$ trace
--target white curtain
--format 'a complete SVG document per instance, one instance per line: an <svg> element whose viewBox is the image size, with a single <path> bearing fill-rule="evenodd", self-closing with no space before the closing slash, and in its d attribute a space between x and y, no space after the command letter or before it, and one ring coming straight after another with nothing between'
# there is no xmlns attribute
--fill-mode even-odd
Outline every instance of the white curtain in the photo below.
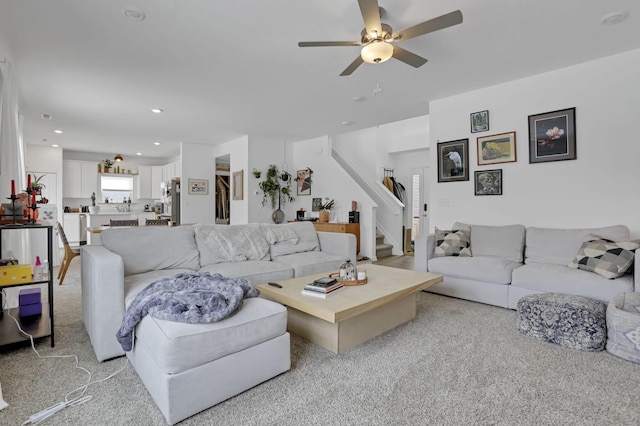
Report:
<svg viewBox="0 0 640 426"><path fill-rule="evenodd" d="M0 61L0 190L0 197L3 203L8 202L7 198L11 192L11 180L15 180L16 192L25 191L27 183L22 133L22 120L19 113L18 102L18 89L11 62L7 59ZM15 257L22 263L32 263L32 247L30 231L26 232L11 231L2 233L2 250L1 257ZM18 289L6 289L7 296L6 307L13 307L17 306Z"/></svg>
<svg viewBox="0 0 640 426"><path fill-rule="evenodd" d="M2 85L0 89L0 150L1 154L0 163L0 197L4 198L10 194L10 186L11 180L15 180L17 191L26 188L26 175L21 120L18 105L18 90L13 71L13 67L9 60L0 63L0 72Z"/></svg>

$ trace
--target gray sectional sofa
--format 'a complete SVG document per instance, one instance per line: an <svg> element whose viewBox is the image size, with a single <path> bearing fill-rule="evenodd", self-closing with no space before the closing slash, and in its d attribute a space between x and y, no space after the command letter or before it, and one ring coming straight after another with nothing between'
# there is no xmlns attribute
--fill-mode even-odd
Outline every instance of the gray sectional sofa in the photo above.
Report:
<svg viewBox="0 0 640 426"><path fill-rule="evenodd" d="M350 234L317 232L309 221L281 225L262 224L228 225L202 224L173 227L152 227L116 228L102 231L102 245L83 246L81 265L83 316L86 329L98 360L102 361L126 354L115 337L127 309L139 292L157 280L186 272L202 272L217 273L230 278L246 278L252 285L326 271L335 271L347 259L356 259L356 238ZM135 329L134 347L127 356L169 424L175 423L290 369L290 343L287 331L287 310L282 305L259 297L245 299L242 308L232 316L215 323L191 324L162 320L148 315L143 317Z"/></svg>
<svg viewBox="0 0 640 426"><path fill-rule="evenodd" d="M489 226L454 223L451 230L470 229L471 257L448 256L434 257L435 235L421 236L415 240L415 261L416 269L444 275L444 282L431 287L428 291L512 309L516 309L518 300L524 295L548 292L581 295L608 302L618 293L640 291L640 280L639 249L635 254L633 272L615 279L608 279L598 274L568 266L576 256L585 238L592 233L613 241L630 241L630 231L626 226L620 225L601 228L581 229L526 228L522 225Z"/></svg>

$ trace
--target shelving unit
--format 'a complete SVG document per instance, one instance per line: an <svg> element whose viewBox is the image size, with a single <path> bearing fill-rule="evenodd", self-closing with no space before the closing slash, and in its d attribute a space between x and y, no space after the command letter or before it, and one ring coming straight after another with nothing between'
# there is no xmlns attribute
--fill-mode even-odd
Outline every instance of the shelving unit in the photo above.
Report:
<svg viewBox="0 0 640 426"><path fill-rule="evenodd" d="M4 288L20 287L30 285L47 285L48 303L43 305L41 316L34 318L28 318L23 321L18 315L18 308L4 309L0 318L0 347L14 343L29 341L28 337L21 334L18 330L15 323L7 314L9 312L17 319L23 330L30 334L35 338L45 337L50 336L51 344L52 348L55 344L54 337L53 294L53 252L53 229L51 225L31 224L0 225L0 256L3 250L2 243L2 234L6 232L22 232L26 230L37 230L40 232L47 232L47 258L49 261L49 280L32 281L0 286ZM0 295L0 307L3 298Z"/></svg>

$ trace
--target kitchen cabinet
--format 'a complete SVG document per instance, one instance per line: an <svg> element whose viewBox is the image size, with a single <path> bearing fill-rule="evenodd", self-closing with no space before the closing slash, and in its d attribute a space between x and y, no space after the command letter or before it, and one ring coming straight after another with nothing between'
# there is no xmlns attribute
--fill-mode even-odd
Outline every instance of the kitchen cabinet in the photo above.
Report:
<svg viewBox="0 0 640 426"><path fill-rule="evenodd" d="M98 191L98 174L97 163L71 160L63 160L63 198L90 198L91 194Z"/></svg>
<svg viewBox="0 0 640 426"><path fill-rule="evenodd" d="M138 183L138 199L161 199L161 184L163 177L163 166L139 166Z"/></svg>
<svg viewBox="0 0 640 426"><path fill-rule="evenodd" d="M68 241L70 245L75 246L80 245L81 236L80 227L80 214L76 213L64 213L63 218L63 227Z"/></svg>
<svg viewBox="0 0 640 426"><path fill-rule="evenodd" d="M23 321L19 316L19 308L2 309L2 297L0 294L0 330L0 346L6 345L19 342L29 342L29 338L18 331L15 322L8 317L2 318L9 312L18 320L22 329L36 338L50 336L51 342L51 347L54 347L53 286L53 269L52 262L49 262L48 279L32 280L26 282L2 285L2 288L29 286L35 285L39 286L43 285L47 286L47 303L42 304L42 312L40 316ZM47 259L53 259L53 249L52 245L53 235L52 226L48 225L32 224L23 224L19 225L6 225L0 226L0 254L7 250L2 245L2 233L24 232L26 230L35 230L32 232L46 232L47 236Z"/></svg>
<svg viewBox="0 0 640 426"><path fill-rule="evenodd" d="M356 248L356 253L360 252L360 223L344 223L322 222L313 222L314 227L317 232L326 232L349 233L355 235L357 247Z"/></svg>
<svg viewBox="0 0 640 426"><path fill-rule="evenodd" d="M175 178L179 178L181 172L180 167L180 163L176 161L165 165L163 167L163 181L167 182Z"/></svg>

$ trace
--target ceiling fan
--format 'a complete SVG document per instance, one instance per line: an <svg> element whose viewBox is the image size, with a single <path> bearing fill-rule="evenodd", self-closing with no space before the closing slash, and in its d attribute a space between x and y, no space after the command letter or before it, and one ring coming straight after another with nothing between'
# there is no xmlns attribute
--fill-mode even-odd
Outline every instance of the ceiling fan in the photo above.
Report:
<svg viewBox="0 0 640 426"><path fill-rule="evenodd" d="M360 54L339 76L346 76L351 74L364 62L375 64L384 62L393 57L416 68L422 66L428 60L391 43L396 43L462 23L463 19L460 9L455 11L423 22L394 33L391 27L380 21L384 11L378 4L378 0L358 0L365 26L361 33L361 41L336 41L298 42L299 47L350 46L363 46Z"/></svg>

